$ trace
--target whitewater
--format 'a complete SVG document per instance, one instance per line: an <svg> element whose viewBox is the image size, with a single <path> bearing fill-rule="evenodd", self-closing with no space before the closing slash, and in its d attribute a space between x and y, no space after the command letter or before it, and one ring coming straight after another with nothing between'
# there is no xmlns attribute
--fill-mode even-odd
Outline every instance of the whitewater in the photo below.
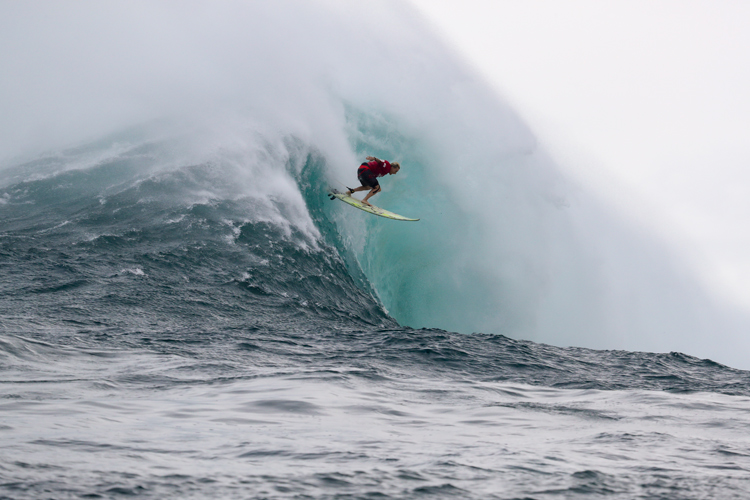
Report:
<svg viewBox="0 0 750 500"><path fill-rule="evenodd" d="M746 358L748 317L712 297L675 250L569 179L510 106L488 88L405 2L275 2L82 2L73 7L50 3L0 5L0 136L0 498L214 498L293 499L428 498L525 499L588 498L741 499L750 496L750 379ZM394 223L327 199L326 189L356 183L356 167L368 154L402 163L400 175L382 178L376 205L422 219L414 223Z"/></svg>

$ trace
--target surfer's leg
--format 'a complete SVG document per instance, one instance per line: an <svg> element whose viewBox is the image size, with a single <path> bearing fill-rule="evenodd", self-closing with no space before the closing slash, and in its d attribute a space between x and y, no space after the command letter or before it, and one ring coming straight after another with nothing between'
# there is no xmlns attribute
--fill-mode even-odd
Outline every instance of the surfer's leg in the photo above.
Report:
<svg viewBox="0 0 750 500"><path fill-rule="evenodd" d="M356 188L348 188L347 193L345 194L349 195L353 194L355 192L363 191L369 189L371 189L371 187L366 185L363 185Z"/></svg>
<svg viewBox="0 0 750 500"><path fill-rule="evenodd" d="M355 192L362 191L369 189L379 188L379 184L374 174L369 170L361 167L358 171L358 179L362 185L359 187L354 189L350 189L348 193L350 195Z"/></svg>
<svg viewBox="0 0 750 500"><path fill-rule="evenodd" d="M379 192L380 192L381 188L379 184L377 184L365 197L362 201L362 203L366 205L371 206L371 205L367 200L371 197Z"/></svg>

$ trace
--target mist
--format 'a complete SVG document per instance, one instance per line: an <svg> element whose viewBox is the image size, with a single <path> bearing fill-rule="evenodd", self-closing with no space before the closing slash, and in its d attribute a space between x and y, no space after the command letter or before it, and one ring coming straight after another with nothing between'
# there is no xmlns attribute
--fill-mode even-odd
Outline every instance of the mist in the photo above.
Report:
<svg viewBox="0 0 750 500"><path fill-rule="evenodd" d="M185 162L220 151L236 151L240 168L257 169L264 156L255 154L260 143L285 147L279 138L294 137L323 158L328 179L352 182L361 154L353 137L404 163L405 169L378 200L422 219L417 227L387 226L345 211L338 221L352 243L350 247L385 307L400 323L414 327L437 327L469 334L478 330L554 344L610 349L680 351L738 366L749 366L740 354L749 346L742 335L748 318L715 301L698 283L692 270L646 229L622 221L606 203L564 175L515 111L452 52L406 3L382 1L357 4L323 1L225 2L2 3L0 7L0 160L4 169L41 153L90 141L125 128L149 123L185 137ZM260 180L279 176L248 176L240 180L257 191ZM362 124L369 120L387 132L380 136ZM299 205L309 201L289 194Z"/></svg>

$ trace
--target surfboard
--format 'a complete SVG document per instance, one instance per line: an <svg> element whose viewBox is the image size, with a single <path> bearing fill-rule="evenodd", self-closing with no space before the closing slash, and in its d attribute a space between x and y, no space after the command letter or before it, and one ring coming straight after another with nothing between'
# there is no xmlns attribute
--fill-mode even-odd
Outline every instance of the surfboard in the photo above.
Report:
<svg viewBox="0 0 750 500"><path fill-rule="evenodd" d="M394 220L405 221L418 221L421 219L408 218L383 209L375 206L370 206L364 205L361 201L335 189L330 189L329 194L331 200L336 198L348 204L366 212L382 217Z"/></svg>

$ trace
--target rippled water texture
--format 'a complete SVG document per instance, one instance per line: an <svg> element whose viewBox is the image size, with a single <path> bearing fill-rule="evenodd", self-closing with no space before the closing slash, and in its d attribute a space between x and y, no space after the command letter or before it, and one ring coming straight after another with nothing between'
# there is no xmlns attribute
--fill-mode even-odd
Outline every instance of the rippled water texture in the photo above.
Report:
<svg viewBox="0 0 750 500"><path fill-rule="evenodd" d="M373 330L345 333L324 332L317 336L238 331L233 340L210 341L210 331L195 337L133 341L142 345L116 349L68 348L11 336L3 336L4 372L2 388L2 492L9 498L114 498L131 495L159 498L745 498L750 487L748 441L750 398L722 393L748 387L746 374L676 356L608 355L591 351L565 351L488 336L468 337L436 331ZM714 392L683 392L705 375L721 379ZM633 383L631 388L609 389L608 369ZM638 379L655 390L640 389Z"/></svg>

